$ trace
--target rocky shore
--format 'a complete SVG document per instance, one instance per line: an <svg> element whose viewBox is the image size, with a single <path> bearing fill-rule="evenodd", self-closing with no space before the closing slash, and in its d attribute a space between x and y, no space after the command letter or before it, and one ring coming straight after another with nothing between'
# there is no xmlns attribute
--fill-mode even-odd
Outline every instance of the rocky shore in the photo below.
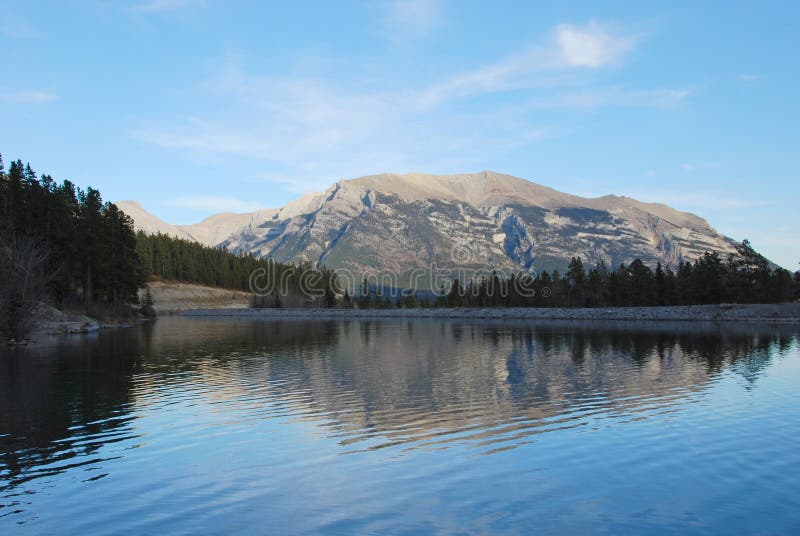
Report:
<svg viewBox="0 0 800 536"><path fill-rule="evenodd" d="M38 306L35 312L34 326L29 339L16 344L25 344L31 341L35 341L39 338L54 335L66 335L94 333L102 329L132 326L144 322L145 318L133 318L126 320L106 320L102 321L84 314L74 312L62 311L43 303Z"/></svg>
<svg viewBox="0 0 800 536"><path fill-rule="evenodd" d="M290 319L389 318L440 318L491 319L570 320L662 321L759 322L782 323L800 323L800 303L780 304L720 305L652 307L595 308L459 308L359 310L349 309L196 309L183 312L184 316L199 317L221 317L249 319Z"/></svg>

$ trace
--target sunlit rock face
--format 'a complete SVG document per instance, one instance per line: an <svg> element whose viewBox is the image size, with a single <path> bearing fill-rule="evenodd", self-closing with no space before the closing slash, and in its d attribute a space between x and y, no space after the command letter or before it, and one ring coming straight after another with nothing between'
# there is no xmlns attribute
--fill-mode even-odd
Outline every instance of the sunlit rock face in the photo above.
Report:
<svg viewBox="0 0 800 536"><path fill-rule="evenodd" d="M564 270L572 256L579 256L591 266L602 261L611 268L638 258L652 266L658 262L675 268L681 260L694 260L708 250L725 256L732 251L736 242L713 229L703 218L660 204L645 203L625 197L580 198L515 177L487 171L481 173L452 175L384 174L337 182L324 193L308 195L281 208L263 210L250 214L219 214L192 226L172 226L164 232L188 236L202 243L247 252L285 262L303 262L353 270L386 269L403 275L418 267L458 267L515 270ZM155 232L152 219L147 218L146 232Z"/></svg>

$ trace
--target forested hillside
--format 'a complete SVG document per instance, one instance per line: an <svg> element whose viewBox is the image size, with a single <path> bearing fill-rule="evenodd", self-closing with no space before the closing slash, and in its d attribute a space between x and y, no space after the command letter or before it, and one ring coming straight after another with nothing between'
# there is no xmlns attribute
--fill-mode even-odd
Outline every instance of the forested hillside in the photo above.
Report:
<svg viewBox="0 0 800 536"><path fill-rule="evenodd" d="M84 190L67 180L58 183L48 174L37 175L30 165L18 160L11 162L7 170L0 154L0 331L6 338L17 338L30 327L25 320L43 299L60 307L94 313L103 308L125 308L138 302L138 290L152 277L248 291L252 274L260 274L258 284L264 285L281 283L281 297L277 298L274 292L258 301L263 304L292 306L333 305L335 299L330 271L318 270L319 277L309 277L310 266L295 267L258 259L249 254L237 254L162 235L150 236L134 232L132 220L113 203L104 202L99 191L89 186ZM308 297L299 291L301 279L313 296Z"/></svg>
<svg viewBox="0 0 800 536"><path fill-rule="evenodd" d="M4 250L4 287L9 287L10 271L20 271L22 263L29 262L23 281L27 286L39 280L57 303L76 302L87 304L98 302L119 304L136 302L138 289L144 284L145 276L136 249L136 240L131 220L112 203L104 202L99 191L90 187L84 190L67 180L59 183L46 173L38 177L29 164L25 165L19 160L12 162L6 172L0 156L0 236ZM9 303L28 296L22 295L4 300ZM35 292L32 288L19 291Z"/></svg>
<svg viewBox="0 0 800 536"><path fill-rule="evenodd" d="M224 249L209 247L198 243L161 234L151 235L139 232L136 237L138 253L147 274L167 280L195 283L243 291L259 290L264 296L254 296L254 304L260 306L285 306L289 307L322 306L336 305L337 283L335 276L325 268L316 269L307 264L295 266L257 258L249 253L235 254ZM300 292L301 285L306 291Z"/></svg>

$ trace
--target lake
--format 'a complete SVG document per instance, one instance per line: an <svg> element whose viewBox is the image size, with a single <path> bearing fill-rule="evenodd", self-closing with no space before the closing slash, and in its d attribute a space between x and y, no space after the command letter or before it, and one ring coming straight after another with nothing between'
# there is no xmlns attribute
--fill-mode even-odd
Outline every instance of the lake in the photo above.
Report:
<svg viewBox="0 0 800 536"><path fill-rule="evenodd" d="M800 529L800 350L798 326L678 324L496 323L426 320L245 321L167 317L148 325L52 340L0 354L0 533L265 533L617 533L637 531L672 533L797 533Z"/></svg>

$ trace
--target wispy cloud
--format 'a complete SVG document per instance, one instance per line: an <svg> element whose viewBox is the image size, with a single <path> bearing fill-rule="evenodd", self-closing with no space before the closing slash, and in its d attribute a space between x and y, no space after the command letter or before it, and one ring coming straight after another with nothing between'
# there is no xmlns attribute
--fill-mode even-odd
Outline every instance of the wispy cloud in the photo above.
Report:
<svg viewBox="0 0 800 536"><path fill-rule="evenodd" d="M262 207L259 203L245 201L233 198L221 197L179 197L166 202L166 204L173 207L198 210L209 212L252 212Z"/></svg>
<svg viewBox="0 0 800 536"><path fill-rule="evenodd" d="M553 125L541 118L543 109L588 108L607 106L664 107L675 105L692 93L688 88L637 89L620 86L596 87L590 73L622 63L639 38L616 27L593 22L582 25L559 25L539 40L496 62L469 71L443 76L427 83L381 89L381 83L353 85L316 78L252 75L237 58L228 58L201 87L207 97L222 105L200 117L187 117L171 122L146 122L134 131L138 138L162 147L183 149L201 155L210 153L239 155L266 161L283 187L307 189L307 181L328 183L332 177L394 170L448 171L473 165L480 168L502 155L565 131L560 125ZM471 100L503 93L489 105L471 106Z"/></svg>
<svg viewBox="0 0 800 536"><path fill-rule="evenodd" d="M146 0L134 4L133 8L135 11L146 12L167 12L200 7L204 6L206 4L206 0Z"/></svg>
<svg viewBox="0 0 800 536"><path fill-rule="evenodd" d="M14 104L38 104L50 102L58 99L57 95L51 92L36 90L20 90L18 91L0 91L0 102L4 102Z"/></svg>
<svg viewBox="0 0 800 536"><path fill-rule="evenodd" d="M429 33L441 25L443 18L443 0L392 0L386 4L386 10L384 18L386 32L390 39L396 43L404 43Z"/></svg>
<svg viewBox="0 0 800 536"><path fill-rule="evenodd" d="M567 24L558 25L547 42L529 44L520 51L498 62L448 78L428 88L425 94L425 101L430 104L440 102L453 97L463 97L495 92L534 88L553 84L553 76L566 71L581 69L593 70L621 63L626 55L634 46L638 38L633 35L614 30L610 27L592 21L584 25L578 26Z"/></svg>
<svg viewBox="0 0 800 536"><path fill-rule="evenodd" d="M592 21L583 26L575 26L567 24L562 24L557 27L555 32L556 48L560 62L565 66L572 67L584 67L596 69L620 62L624 57L635 45L636 39L633 35L622 35L607 26Z"/></svg>
<svg viewBox="0 0 800 536"><path fill-rule="evenodd" d="M557 94L536 96L527 101L527 106L535 108L595 108L603 106L651 107L668 107L676 105L691 95L693 90L685 88L661 88L644 90L638 89L628 89L622 86L616 86L608 88L593 89L581 91L569 91Z"/></svg>

